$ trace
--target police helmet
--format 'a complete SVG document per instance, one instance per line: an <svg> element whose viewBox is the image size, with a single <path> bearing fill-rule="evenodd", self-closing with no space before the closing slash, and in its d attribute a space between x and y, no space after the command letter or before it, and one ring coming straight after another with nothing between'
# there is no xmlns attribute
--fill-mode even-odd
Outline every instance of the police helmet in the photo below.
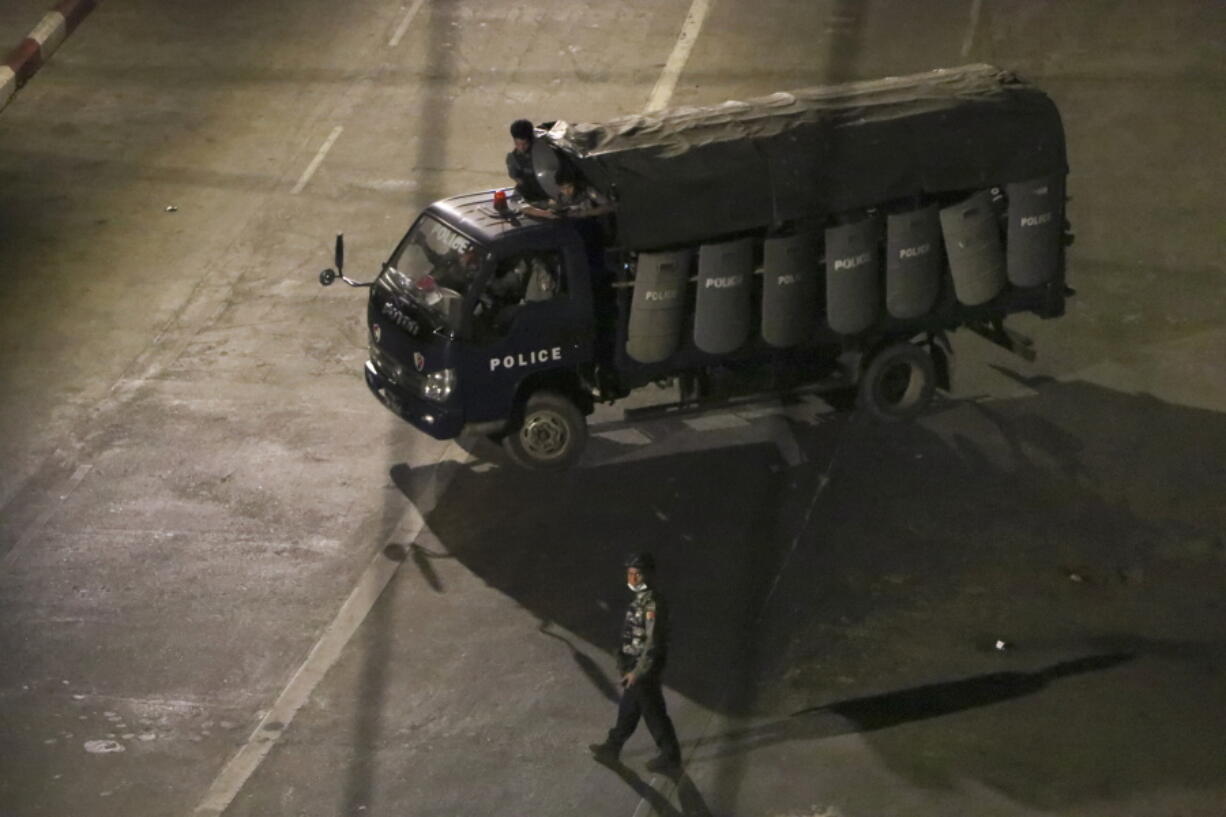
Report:
<svg viewBox="0 0 1226 817"><path fill-rule="evenodd" d="M652 554L648 552L636 552L627 556L624 565L627 569L634 568L643 571L651 571L655 569L655 560Z"/></svg>

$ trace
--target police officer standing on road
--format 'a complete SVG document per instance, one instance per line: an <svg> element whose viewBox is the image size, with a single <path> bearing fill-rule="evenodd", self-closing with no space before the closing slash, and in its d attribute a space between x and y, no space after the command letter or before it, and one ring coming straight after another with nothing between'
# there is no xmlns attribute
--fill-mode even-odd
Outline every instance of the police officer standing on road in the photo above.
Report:
<svg viewBox="0 0 1226 817"><path fill-rule="evenodd" d="M654 586L655 561L650 553L634 553L625 562L627 583L634 596L625 614L618 663L623 689L619 704L617 721L604 742L589 747L596 759L605 762L616 762L624 744L635 730L642 716L659 750L659 755L648 761L647 768L653 771L675 771L680 769L680 749L673 724L667 712L661 686L661 676L667 657L669 628L668 610L665 600Z"/></svg>
<svg viewBox="0 0 1226 817"><path fill-rule="evenodd" d="M532 149L535 138L535 132L532 122L526 119L518 119L511 124L510 131L515 148L506 155L507 174L515 182L516 188L526 201L539 201L549 198L537 180L532 157Z"/></svg>

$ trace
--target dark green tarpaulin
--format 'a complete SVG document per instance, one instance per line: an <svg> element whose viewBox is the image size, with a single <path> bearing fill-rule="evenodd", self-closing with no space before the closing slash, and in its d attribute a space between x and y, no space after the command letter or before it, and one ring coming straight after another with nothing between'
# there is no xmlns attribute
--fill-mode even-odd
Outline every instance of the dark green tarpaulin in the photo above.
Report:
<svg viewBox="0 0 1226 817"><path fill-rule="evenodd" d="M593 185L616 198L620 236L625 246L636 249L664 247L802 218L853 210L922 194L974 189L1067 173L1063 131L1057 107L1042 91L1009 72L989 65L974 65L907 76L804 89L707 107L684 107L656 113L624 117L600 124L555 123L545 139L571 158Z"/></svg>

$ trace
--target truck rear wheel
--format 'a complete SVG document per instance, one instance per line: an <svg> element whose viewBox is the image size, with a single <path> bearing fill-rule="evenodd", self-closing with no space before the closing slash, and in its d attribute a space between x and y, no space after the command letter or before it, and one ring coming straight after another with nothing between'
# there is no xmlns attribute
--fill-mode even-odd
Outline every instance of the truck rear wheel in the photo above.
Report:
<svg viewBox="0 0 1226 817"><path fill-rule="evenodd" d="M560 393L552 391L540 391L531 395L525 403L522 423L502 439L504 447L513 461L522 467L534 470L561 470L573 465L581 454L587 439L586 421L575 403Z"/></svg>
<svg viewBox="0 0 1226 817"><path fill-rule="evenodd" d="M883 348L872 360L862 376L858 393L860 406L880 421L891 422L912 419L920 414L930 403L935 387L935 368L931 357L922 347L906 342L898 342Z"/></svg>

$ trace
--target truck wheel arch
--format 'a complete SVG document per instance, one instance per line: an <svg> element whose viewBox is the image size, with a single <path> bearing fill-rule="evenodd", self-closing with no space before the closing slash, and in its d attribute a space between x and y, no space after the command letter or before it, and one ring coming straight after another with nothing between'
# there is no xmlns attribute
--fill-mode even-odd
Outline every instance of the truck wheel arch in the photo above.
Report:
<svg viewBox="0 0 1226 817"><path fill-rule="evenodd" d="M573 370L559 368L534 373L524 378L516 387L510 414L512 426L522 419L522 412L527 402L534 393L544 390L552 391L570 399L585 416L591 414L594 409L594 401L590 393L582 387L578 374Z"/></svg>
<svg viewBox="0 0 1226 817"><path fill-rule="evenodd" d="M904 340L898 340L881 346L870 358L861 375L857 389L858 405L879 421L892 422L914 419L928 407L937 385L938 373L933 357L922 345Z"/></svg>
<svg viewBox="0 0 1226 817"><path fill-rule="evenodd" d="M585 416L570 396L548 388L540 388L528 394L517 414L508 425L507 433L502 438L503 446L514 463L529 470L564 470L577 462L586 444L587 432Z"/></svg>

